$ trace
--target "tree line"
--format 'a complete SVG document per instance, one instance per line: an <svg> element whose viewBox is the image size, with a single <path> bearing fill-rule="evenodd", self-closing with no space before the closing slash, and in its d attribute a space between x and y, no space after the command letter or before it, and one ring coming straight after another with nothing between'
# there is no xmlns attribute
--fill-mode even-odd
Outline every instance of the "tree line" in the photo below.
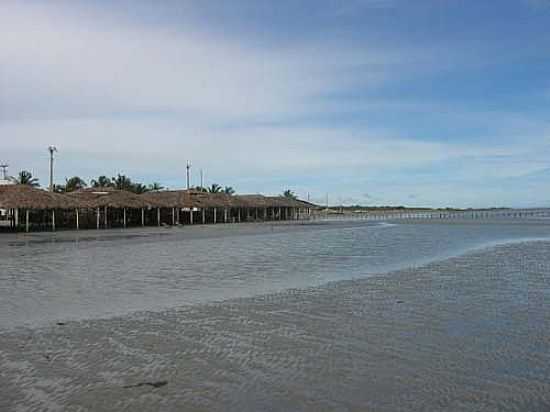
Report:
<svg viewBox="0 0 550 412"><path fill-rule="evenodd" d="M123 190L138 194L154 191L160 191L166 188L157 182L148 185L134 181L126 175L119 174L115 177L110 177L102 175L95 179L91 179L89 184L83 179L77 176L65 179L65 184L61 185L55 185L54 190L59 193L71 192L87 188L87 187L96 188L111 188L119 190ZM230 186L223 187L216 183L206 187L196 186L192 189L198 191L208 193L219 193L228 195L232 195L236 193L235 189ZM11 179L17 184L28 185L34 187L40 187L39 179L33 176L29 171L23 170L16 177ZM292 199L297 199L296 194L290 190L285 190L282 196Z"/></svg>

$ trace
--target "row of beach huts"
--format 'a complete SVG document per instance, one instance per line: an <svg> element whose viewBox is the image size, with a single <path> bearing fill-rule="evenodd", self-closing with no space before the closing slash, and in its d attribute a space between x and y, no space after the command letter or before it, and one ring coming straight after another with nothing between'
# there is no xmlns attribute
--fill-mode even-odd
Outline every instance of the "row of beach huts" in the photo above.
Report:
<svg viewBox="0 0 550 412"><path fill-rule="evenodd" d="M148 192L141 195L108 187L102 188L88 188L68 193L55 193L25 185L0 185L0 229L7 231L21 231L25 232L64 229L95 229L152 226L228 223L299 220L308 219L317 206L309 202L280 196L274 197L259 195L229 195L221 193L210 193L192 190L179 190Z"/></svg>

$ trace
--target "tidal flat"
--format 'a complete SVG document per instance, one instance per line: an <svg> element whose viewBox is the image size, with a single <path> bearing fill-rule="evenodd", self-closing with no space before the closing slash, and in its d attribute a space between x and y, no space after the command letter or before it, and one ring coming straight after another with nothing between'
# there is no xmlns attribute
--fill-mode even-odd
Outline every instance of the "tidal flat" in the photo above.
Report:
<svg viewBox="0 0 550 412"><path fill-rule="evenodd" d="M276 272L259 278L249 272L248 279L257 286L237 293L245 275L225 284L229 290L226 296L184 288L187 283L173 283L180 295L200 293L196 302L176 301L171 293L165 293L164 309L152 308L147 298L139 310L107 317L94 312L87 319L83 314L95 295L89 292L85 306L70 303L79 314L75 319L35 315L22 320L15 301L10 301L11 315L4 315L4 327L0 331L0 410L62 411L163 410L373 411L550 411L550 240L523 238L544 237L545 225L473 226L417 225L395 225L388 228L352 227L257 234L246 237L228 237L227 245L276 244L277 240L290 246L262 255L264 271ZM255 273L258 254L249 253L249 271ZM300 280L282 288L278 278L291 279L290 274ZM309 271L292 259L317 262ZM89 253L100 254L93 243L83 246ZM43 308L57 307L58 303L43 299ZM225 266L224 276L243 264ZM165 276L187 275L184 270L168 272ZM179 242L174 239L164 242L164 250ZM1 299L8 301L5 281ZM409 254L423 258L411 263ZM397 252L407 243L412 250ZM215 235L206 242L220 242ZM309 273L333 273L315 277Z"/></svg>

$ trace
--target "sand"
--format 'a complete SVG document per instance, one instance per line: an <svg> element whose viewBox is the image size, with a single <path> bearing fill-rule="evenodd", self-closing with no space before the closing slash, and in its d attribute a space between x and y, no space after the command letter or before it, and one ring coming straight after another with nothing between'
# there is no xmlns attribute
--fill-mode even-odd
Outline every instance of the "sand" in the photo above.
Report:
<svg viewBox="0 0 550 412"><path fill-rule="evenodd" d="M358 280L334 282L321 287L179 308L162 312L138 313L117 318L73 322L41 328L0 332L0 410L81 411L143 411L220 410L321 411L326 410L389 411L550 411L550 242L531 242L496 247L422 266Z"/></svg>

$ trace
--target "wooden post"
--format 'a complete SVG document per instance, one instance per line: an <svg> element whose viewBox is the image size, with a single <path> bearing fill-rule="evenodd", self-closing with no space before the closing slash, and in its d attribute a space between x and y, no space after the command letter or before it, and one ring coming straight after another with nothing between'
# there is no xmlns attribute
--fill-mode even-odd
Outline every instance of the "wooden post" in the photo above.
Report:
<svg viewBox="0 0 550 412"><path fill-rule="evenodd" d="M237 218L239 223L241 223L241 208L238 208L238 214Z"/></svg>
<svg viewBox="0 0 550 412"><path fill-rule="evenodd" d="M175 225L175 209L173 206L172 211L172 225Z"/></svg>
<svg viewBox="0 0 550 412"><path fill-rule="evenodd" d="M224 208L224 223L227 223L228 219L228 209L226 208Z"/></svg>
<svg viewBox="0 0 550 412"><path fill-rule="evenodd" d="M255 219L257 222L258 218L258 209L256 206L255 211Z"/></svg>
<svg viewBox="0 0 550 412"><path fill-rule="evenodd" d="M96 218L97 230L101 229L100 228L100 208L98 207L96 211Z"/></svg>
<svg viewBox="0 0 550 412"><path fill-rule="evenodd" d="M160 208L161 207L157 208L157 220L158 226L161 226L161 212Z"/></svg>
<svg viewBox="0 0 550 412"><path fill-rule="evenodd" d="M213 213L214 217L214 223L217 223L217 208L214 207Z"/></svg>
<svg viewBox="0 0 550 412"><path fill-rule="evenodd" d="M104 215L105 213L104 220L104 224L105 228L108 228L108 208L106 205L104 208Z"/></svg>
<svg viewBox="0 0 550 412"><path fill-rule="evenodd" d="M28 234L30 226L29 221L29 209L26 209L26 231Z"/></svg>
<svg viewBox="0 0 550 412"><path fill-rule="evenodd" d="M126 208L123 208L123 222L124 228L127 228L127 219Z"/></svg>
<svg viewBox="0 0 550 412"><path fill-rule="evenodd" d="M15 219L14 217L15 223L15 228L17 231L17 229L19 225L19 210L20 209L16 208L14 213L15 215Z"/></svg>
<svg viewBox="0 0 550 412"><path fill-rule="evenodd" d="M203 208L201 209L202 215L202 224L205 224L206 222L206 216L205 209Z"/></svg>
<svg viewBox="0 0 550 412"><path fill-rule="evenodd" d="M75 211L76 215L76 230L79 230L79 210L77 207Z"/></svg>
<svg viewBox="0 0 550 412"><path fill-rule="evenodd" d="M54 231L56 230L55 213L55 209L52 209L52 230Z"/></svg>
<svg viewBox="0 0 550 412"><path fill-rule="evenodd" d="M193 223L193 216L194 210L193 212L193 207L191 207L190 210L190 225L194 224Z"/></svg>
<svg viewBox="0 0 550 412"><path fill-rule="evenodd" d="M141 215L142 227L146 226L145 225L145 212L143 207L141 210Z"/></svg>
<svg viewBox="0 0 550 412"><path fill-rule="evenodd" d="M266 221L268 220L268 214L267 216L268 208L264 208L264 213L263 220Z"/></svg>

